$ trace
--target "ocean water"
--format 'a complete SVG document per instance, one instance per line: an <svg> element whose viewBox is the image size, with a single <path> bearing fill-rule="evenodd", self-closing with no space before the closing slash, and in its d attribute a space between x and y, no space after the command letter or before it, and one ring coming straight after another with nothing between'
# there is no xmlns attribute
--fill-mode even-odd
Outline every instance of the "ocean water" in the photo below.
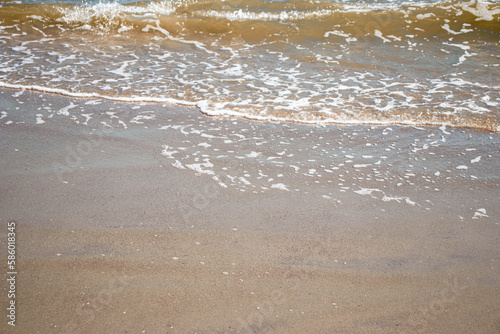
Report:
<svg viewBox="0 0 500 334"><path fill-rule="evenodd" d="M35 90L77 97L92 97L119 101L165 103L197 106L201 112L209 115L245 117L251 119L318 124L427 125L463 127L500 132L500 1L318 1L291 0L283 1L258 0L126 1L21 1L0 1L0 87Z"/></svg>

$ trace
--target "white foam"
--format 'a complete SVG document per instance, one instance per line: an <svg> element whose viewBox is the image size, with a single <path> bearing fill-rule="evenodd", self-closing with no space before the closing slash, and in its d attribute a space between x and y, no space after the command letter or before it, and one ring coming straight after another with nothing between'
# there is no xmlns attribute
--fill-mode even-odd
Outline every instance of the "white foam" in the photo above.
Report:
<svg viewBox="0 0 500 334"><path fill-rule="evenodd" d="M445 134L449 135L450 133L451 132L447 132L446 129L446 125L443 124L439 129Z"/></svg>
<svg viewBox="0 0 500 334"><path fill-rule="evenodd" d="M346 42L348 42L348 43L357 41L357 38L350 36L350 35L343 32L336 30L331 31L325 32L324 37L327 38L331 35L334 35L345 38Z"/></svg>
<svg viewBox="0 0 500 334"><path fill-rule="evenodd" d="M405 203L413 206L417 203L413 201L408 197L400 196L389 196L385 194L385 192L379 189L373 188L362 188L359 190L353 191L356 193L362 195L369 195L373 198L378 198L373 195L374 192L379 192L383 194L382 201L386 202L391 201L395 201L400 204L403 199Z"/></svg>
<svg viewBox="0 0 500 334"><path fill-rule="evenodd" d="M217 73L229 76L242 76L244 73L242 69L242 65L240 64L236 64L231 67L224 70L219 71L215 71L215 73Z"/></svg>
<svg viewBox="0 0 500 334"><path fill-rule="evenodd" d="M287 186L282 183L276 183L278 184L273 184L272 183L271 188L276 189L287 191L291 191L287 188Z"/></svg>
<svg viewBox="0 0 500 334"><path fill-rule="evenodd" d="M467 29L463 28L459 31L458 32L451 29L447 23L441 26L441 27L449 33L456 35L462 34L464 33L471 32L474 30L470 29Z"/></svg>
<svg viewBox="0 0 500 334"><path fill-rule="evenodd" d="M57 111L57 113L58 115L69 116L69 110L76 107L77 105L76 106L73 102L69 102L71 103L67 106Z"/></svg>
<svg viewBox="0 0 500 334"><path fill-rule="evenodd" d="M195 12L196 15L224 19L231 21L291 21L304 20L312 18L317 18L329 16L338 11L335 9L325 9L309 11L294 11L296 10L273 12L259 12L243 11L243 8L236 11L228 11L230 10L220 11L213 10L199 11Z"/></svg>
<svg viewBox="0 0 500 334"><path fill-rule="evenodd" d="M324 37L329 37L330 34L338 36L347 38L351 36L350 35L343 32L336 30L332 30L334 31L329 31L324 34Z"/></svg>
<svg viewBox="0 0 500 334"><path fill-rule="evenodd" d="M472 163L476 163L480 161L481 160L481 156L479 156L475 158L470 161Z"/></svg>
<svg viewBox="0 0 500 334"><path fill-rule="evenodd" d="M168 158L174 158L173 155L180 152L173 150L168 150L170 149L168 145L163 145L163 151L160 153L164 156Z"/></svg>
<svg viewBox="0 0 500 334"><path fill-rule="evenodd" d="M418 17L416 18L420 20L428 18L435 16L437 16L433 13L428 13L424 14L419 14L415 17Z"/></svg>
<svg viewBox="0 0 500 334"><path fill-rule="evenodd" d="M377 191L382 191L378 189L366 188L361 188L360 190L354 191L356 193L362 195L372 195L372 192Z"/></svg>
<svg viewBox="0 0 500 334"><path fill-rule="evenodd" d="M125 72L126 67L128 67L130 63L134 63L137 61L126 61L117 69L113 70L109 70L108 72L119 75L125 77L129 77L132 75L129 73Z"/></svg>
<svg viewBox="0 0 500 334"><path fill-rule="evenodd" d="M171 164L174 167L180 169L186 169L180 161L176 160L175 162Z"/></svg>
<svg viewBox="0 0 500 334"><path fill-rule="evenodd" d="M158 20L151 20L149 21L156 24L155 26L148 24L145 28L141 29L146 32L148 32L151 28L151 30L155 30L161 32L167 39L187 44L191 44L204 51L211 54L216 54L216 53L206 48L204 44L200 42L191 40L185 40L181 38L177 38L170 35L170 34L167 30L160 26L160 21Z"/></svg>
<svg viewBox="0 0 500 334"><path fill-rule="evenodd" d="M482 21L480 20L490 21L494 20L494 15L500 14L500 9L490 9L489 7L490 3L483 1L472 1L468 2L461 2L456 5L463 10L468 12L476 16L476 21ZM475 5L475 7L471 7L470 5Z"/></svg>
<svg viewBox="0 0 500 334"><path fill-rule="evenodd" d="M204 169L201 167L210 168L214 167L215 166L211 163L210 163L209 159L204 159L205 162L204 163L192 164L187 164L184 166L194 171L199 174L215 175L214 171L210 169Z"/></svg>
<svg viewBox="0 0 500 334"><path fill-rule="evenodd" d="M413 206L416 204L413 200L412 202L408 197L392 197L384 195L384 196L382 199L382 201L386 202L389 201L395 201L399 203L403 200L408 204Z"/></svg>
<svg viewBox="0 0 500 334"><path fill-rule="evenodd" d="M63 15L59 20L66 23L90 23L96 19L102 18L108 21L108 22L114 19L120 19L127 15L138 15L155 17L158 15L171 15L176 9L176 3L172 1L161 1L159 2L151 2L144 6L122 5L117 2L104 3L100 3L89 6L89 5L62 7L56 7Z"/></svg>
<svg viewBox="0 0 500 334"><path fill-rule="evenodd" d="M489 217L486 213L486 209L482 208L478 208L480 209L477 209L472 218L473 219L477 219L485 217Z"/></svg>
<svg viewBox="0 0 500 334"><path fill-rule="evenodd" d="M261 154L260 152L256 152L252 151L252 152L246 155L244 155L248 158L254 158L260 156Z"/></svg>
<svg viewBox="0 0 500 334"><path fill-rule="evenodd" d="M383 40L384 43L388 42L392 42L390 40L384 37L381 31L377 30L375 30L374 33L375 36Z"/></svg>
<svg viewBox="0 0 500 334"><path fill-rule="evenodd" d="M247 185L251 185L251 184L248 180L243 177L239 177L238 179L244 184Z"/></svg>
<svg viewBox="0 0 500 334"><path fill-rule="evenodd" d="M32 85L12 84L0 81L0 87L6 88L17 89L23 89L42 92L47 93L58 94L71 97L82 98L98 98L106 100L116 101L121 102L153 102L162 103L183 105L188 106L195 106L198 104L195 102L190 102L182 100L171 98L156 97L138 96L127 97L123 96L109 96L93 92L89 93L81 92L73 92L68 90L57 88L46 87L37 85Z"/></svg>
<svg viewBox="0 0 500 334"><path fill-rule="evenodd" d="M155 118L155 116L151 115L150 116L146 115L138 115L129 121L131 122L130 123L143 124L145 123L141 121L143 120L150 120Z"/></svg>
<svg viewBox="0 0 500 334"><path fill-rule="evenodd" d="M36 114L36 123L34 124L42 124L46 122L42 119L43 115L41 114Z"/></svg>

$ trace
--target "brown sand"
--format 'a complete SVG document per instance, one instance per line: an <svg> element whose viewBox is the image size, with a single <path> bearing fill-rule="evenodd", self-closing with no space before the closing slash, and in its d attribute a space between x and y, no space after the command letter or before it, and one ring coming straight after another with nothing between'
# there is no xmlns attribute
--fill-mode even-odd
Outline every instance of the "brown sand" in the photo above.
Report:
<svg viewBox="0 0 500 334"><path fill-rule="evenodd" d="M11 117L18 116L18 122L1 127L1 249L6 249L7 221L17 222L17 259L16 328L8 326L4 315L0 327L4 333L500 333L500 298L499 235L498 180L465 180L461 183L432 185L442 189L428 214L422 208L351 193L342 193L342 206L321 199L315 184L297 184L301 192L274 191L256 194L217 186L210 177L175 168L161 158L161 144L174 140L157 131L145 130L143 125L107 133L92 150L60 175L53 164L66 161L69 147L76 147L89 137L90 126L75 125L69 118L54 118L45 124L19 123L23 117L34 119L28 105L22 113L8 108ZM193 121L206 122L195 110L161 107L167 117L175 121L191 115ZM488 218L471 220L474 208L470 196L492 199L487 206ZM2 308L6 314L7 285L3 279ZM421 202L430 194L416 193L411 197ZM46 97L62 105L68 105L64 98ZM291 178L285 181L293 189L298 181ZM264 127L275 129L280 125L260 124ZM462 222L456 214L468 213ZM2 258L2 273L8 271ZM32 102L40 99L32 94ZM237 126L246 126L243 120Z"/></svg>

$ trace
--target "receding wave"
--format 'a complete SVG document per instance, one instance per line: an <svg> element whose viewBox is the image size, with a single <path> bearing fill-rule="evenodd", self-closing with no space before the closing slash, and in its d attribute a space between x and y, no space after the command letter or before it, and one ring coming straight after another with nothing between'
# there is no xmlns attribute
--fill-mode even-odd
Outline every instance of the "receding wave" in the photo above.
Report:
<svg viewBox="0 0 500 334"><path fill-rule="evenodd" d="M0 9L0 87L32 90L81 98L96 98L127 102L144 102L178 104L198 107L205 114L216 116L237 116L251 119L319 124L367 124L446 125L500 132L500 3L451 1L428 4L373 4L357 5L331 2L240 0L216 1L180 1L139 2L130 4L102 3L91 5L59 4L4 4Z"/></svg>
<svg viewBox="0 0 500 334"><path fill-rule="evenodd" d="M4 88L36 91L51 94L57 94L70 97L100 99L121 102L164 103L198 107L200 111L209 116L234 116L259 121L291 122L304 124L321 125L331 124L344 125L372 125L376 126L389 125L420 126L445 126L468 128L500 133L500 122L490 119L459 118L446 115L435 115L431 113L415 118L414 115L402 112L389 114L382 117L367 113L340 113L335 116L330 113L326 114L321 112L313 113L290 114L285 112L264 115L250 112L244 108L232 108L223 106L219 103L214 103L210 101L204 101L194 102L165 97L143 96L127 96L111 95L93 92L74 92L63 89L32 85L23 85L0 82L0 87Z"/></svg>

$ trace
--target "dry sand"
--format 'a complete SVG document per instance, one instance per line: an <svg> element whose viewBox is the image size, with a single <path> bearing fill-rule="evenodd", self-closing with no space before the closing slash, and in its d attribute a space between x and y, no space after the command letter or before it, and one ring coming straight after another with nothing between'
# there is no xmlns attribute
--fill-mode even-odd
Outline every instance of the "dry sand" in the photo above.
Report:
<svg viewBox="0 0 500 334"><path fill-rule="evenodd" d="M17 99L11 97L16 91L2 90L2 108L9 116L0 120L1 145L0 248L7 249L7 222L17 222L16 327L9 326L5 314L0 326L5 333L500 333L499 222L498 138L494 135L463 130L392 128L402 138L450 132L441 148L447 156L436 155L432 164L413 160L412 165L429 167L419 175L433 176L441 164L461 165L456 153L472 146L484 163L474 178L453 175L438 180L427 190L425 178L397 187L417 204L411 205L403 200L384 200L377 194L364 195L351 191L356 185L341 193L341 186L304 181L307 176L286 174L281 181L293 192L277 189L255 192L239 186L223 188L209 175L196 175L192 170L175 168L172 161L161 155L163 145L179 147L192 144L181 130L166 132L157 129L167 124L184 124L186 120L202 128L219 124L221 137L226 126L244 134L250 127L256 137L276 133L303 138L298 147L319 139L306 137L312 132L320 133L323 139L339 140L342 132L368 133L369 128L320 128L207 118L194 109L148 105L140 107L155 111L156 117L148 123L127 123L127 127L99 128L110 105L95 106L84 101L26 92ZM262 166L248 160L231 157L222 159L226 165L244 174ZM57 114L70 101L84 106L97 122L83 125L86 118L81 112L69 115ZM326 158L305 149L288 158L289 163L308 162L321 164ZM277 142L257 146L249 138L247 150L273 151ZM397 174L398 164L382 161L381 172ZM2 313L7 314L7 284L2 280ZM366 147L355 140L340 143L345 147ZM6 253L2 250L2 274L7 278ZM40 105L54 109L51 119L48 112L37 110ZM400 141L402 153L415 148ZM112 104L118 111L131 106ZM217 148L227 151L222 141Z"/></svg>

